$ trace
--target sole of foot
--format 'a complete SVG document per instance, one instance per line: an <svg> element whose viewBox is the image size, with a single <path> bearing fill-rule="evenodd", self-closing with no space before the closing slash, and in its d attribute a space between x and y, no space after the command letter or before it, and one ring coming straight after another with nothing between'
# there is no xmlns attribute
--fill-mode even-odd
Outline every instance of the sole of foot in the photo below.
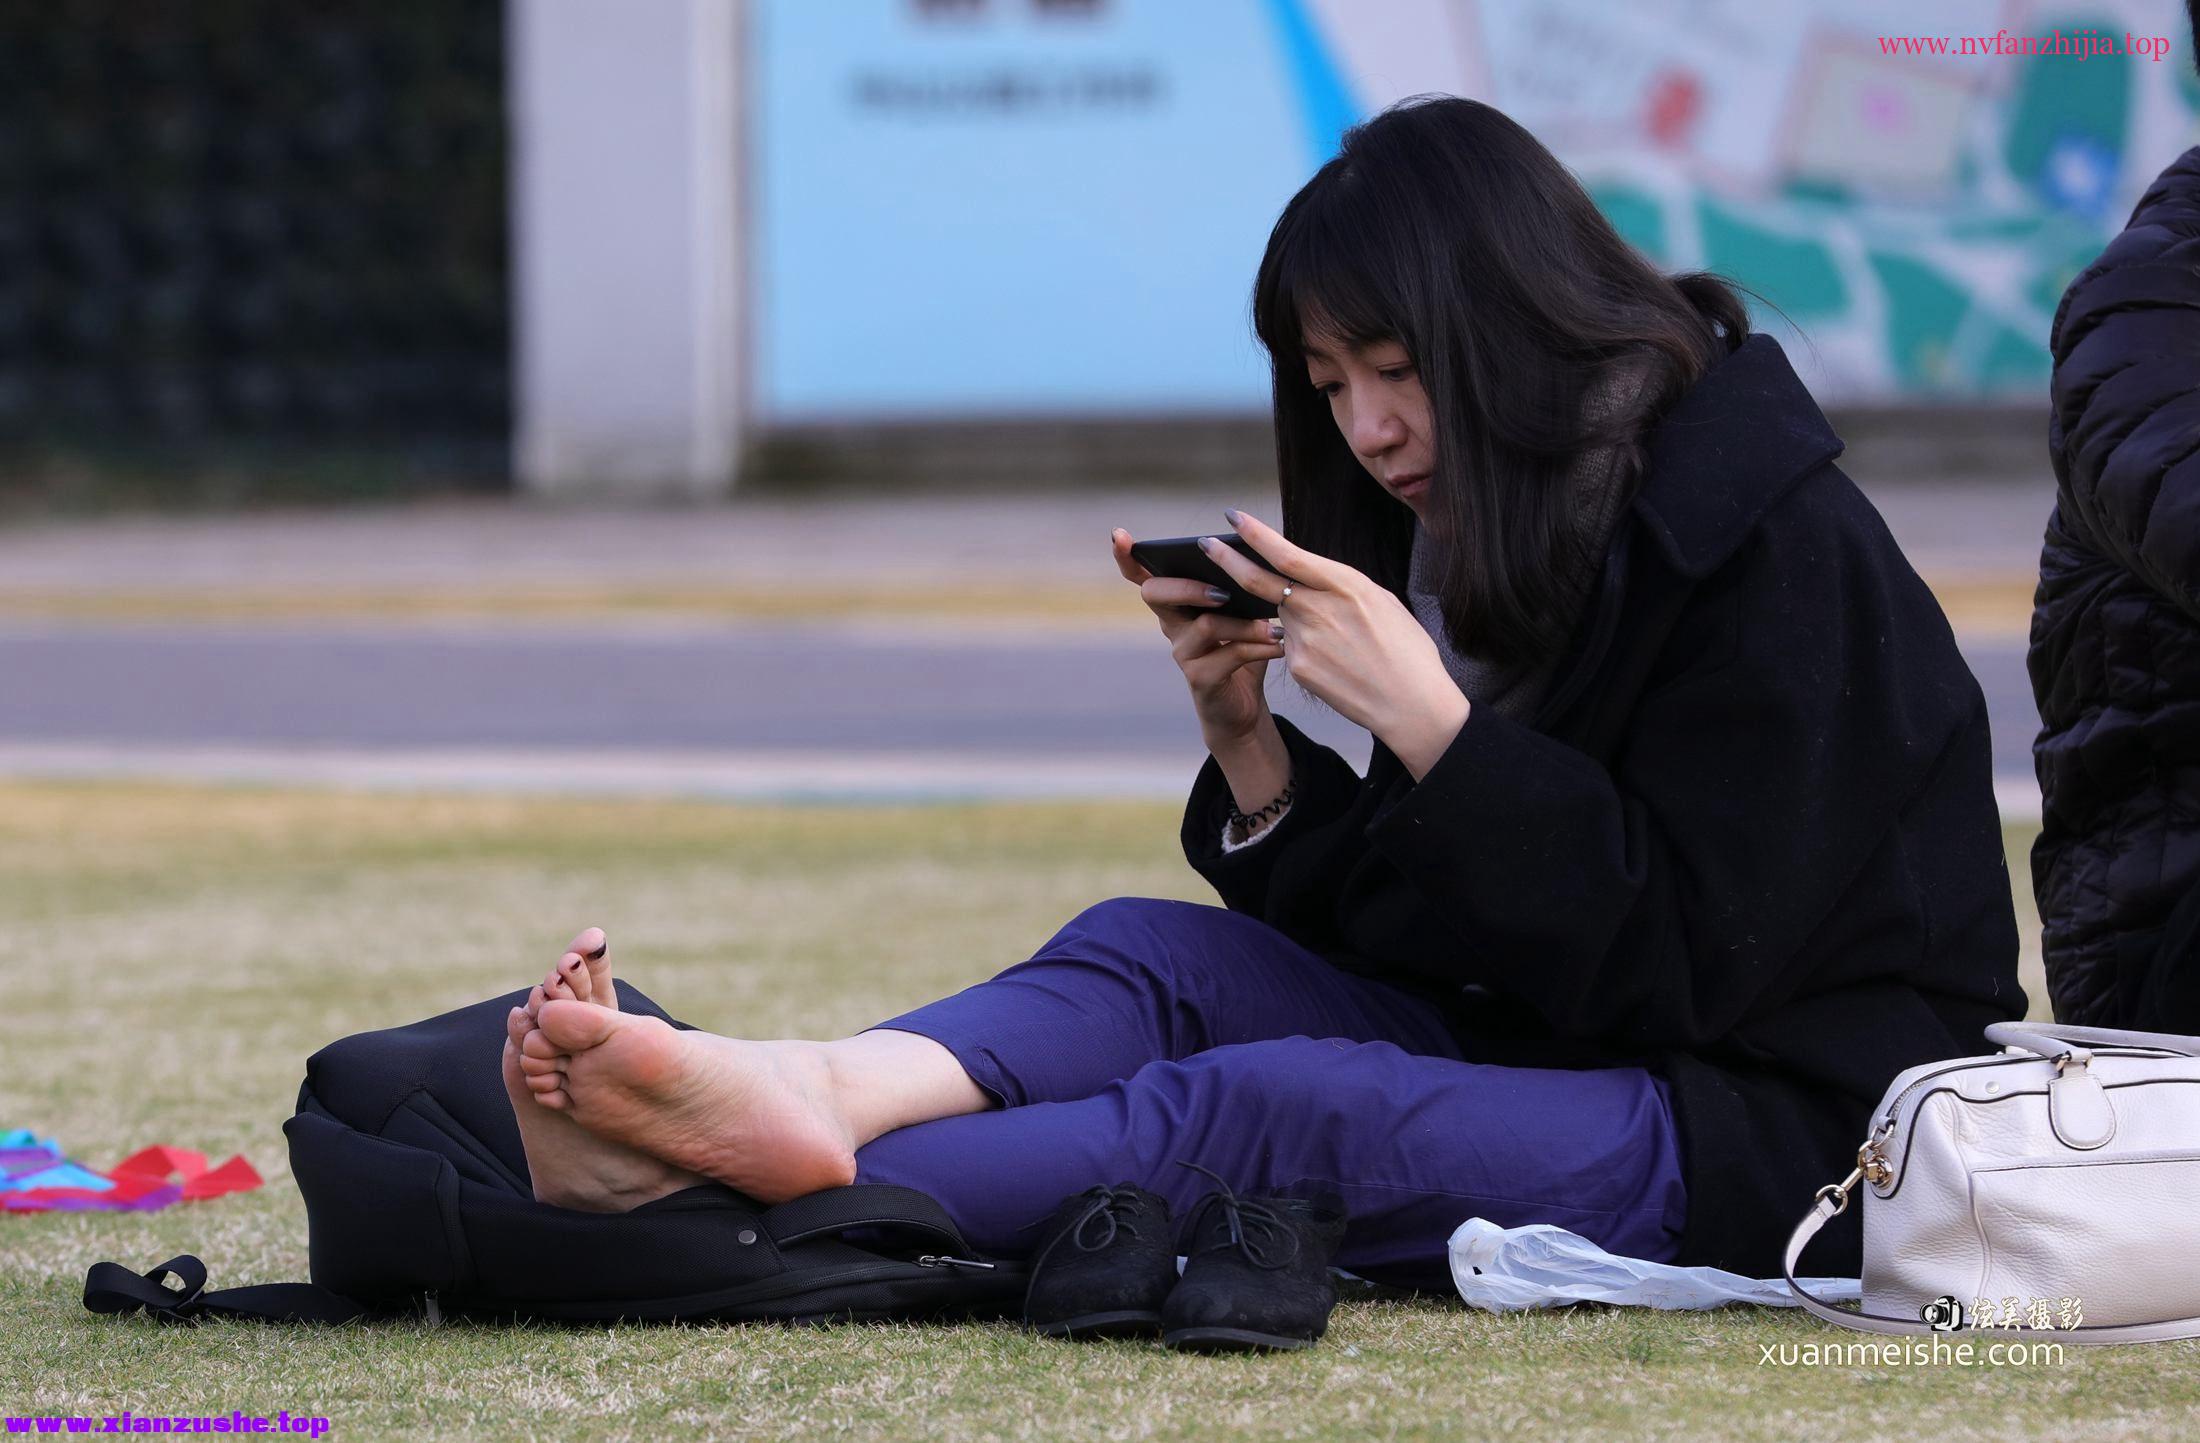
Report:
<svg viewBox="0 0 2200 1443"><path fill-rule="evenodd" d="M537 1201L581 1211L622 1212L680 1190L706 1183L710 1180L595 1134L556 1110L537 1105L540 1097L520 1064L525 1040L536 1032L535 1022L522 1007L509 1012L501 1070L520 1131L533 1193Z"/></svg>
<svg viewBox="0 0 2200 1443"><path fill-rule="evenodd" d="M853 1182L855 1141L850 1127L834 1103L831 1066L816 1043L744 1041L673 1028L657 1018L627 1015L571 1000L549 999L535 1012L535 1028L520 1045L521 1055L558 1063L547 1089L530 1082L537 1101L563 1110L592 1133L734 1188L766 1204Z"/></svg>

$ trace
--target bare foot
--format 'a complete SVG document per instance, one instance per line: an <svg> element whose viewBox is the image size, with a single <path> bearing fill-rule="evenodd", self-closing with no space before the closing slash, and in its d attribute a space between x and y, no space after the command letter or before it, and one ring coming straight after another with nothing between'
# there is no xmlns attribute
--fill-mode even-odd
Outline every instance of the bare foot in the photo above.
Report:
<svg viewBox="0 0 2200 1443"><path fill-rule="evenodd" d="M560 1207L599 1212L620 1212L709 1180L590 1132L561 1111L540 1105L521 1064L521 1044L534 1030L534 1021L524 1008L514 1007L508 1015L508 1034L502 1061L503 1079L519 1126L535 1199Z"/></svg>
<svg viewBox="0 0 2200 1443"><path fill-rule="evenodd" d="M559 1088L559 1073L553 1069L541 1083L527 1071L537 1060L524 1056L521 1045L535 1029L535 1017L524 1007L512 1007L504 1036L504 1087L519 1123L519 1142L528 1156L528 1177L535 1188L535 1201L590 1212L621 1212L710 1180L592 1133L553 1106L538 1106L539 1090ZM574 945L529 999L539 1007L545 988L559 988L563 1001L571 1001L574 990L589 990L595 1005L612 1006L612 973L603 957L603 934L591 928L574 939ZM589 949L597 953L593 962L582 954Z"/></svg>
<svg viewBox="0 0 2200 1443"><path fill-rule="evenodd" d="M535 1102L564 1113L594 1136L728 1185L766 1204L854 1181L856 1140L848 1119L835 1100L831 1063L818 1043L738 1041L699 1031L680 1031L655 1018L627 1015L572 999L544 1000L518 1048L524 1057L557 1063L555 1071L528 1079Z"/></svg>

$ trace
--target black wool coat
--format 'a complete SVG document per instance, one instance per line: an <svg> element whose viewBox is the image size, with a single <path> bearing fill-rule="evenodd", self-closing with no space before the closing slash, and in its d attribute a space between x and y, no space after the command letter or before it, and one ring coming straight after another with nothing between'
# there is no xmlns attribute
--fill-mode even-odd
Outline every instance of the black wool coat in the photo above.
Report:
<svg viewBox="0 0 2200 1443"><path fill-rule="evenodd" d="M2126 228L2064 292L2049 339L2054 360L2049 440L2058 498L2045 535L2028 662L2043 725L2033 750L2044 803L2043 827L2031 858L2050 992L2058 1020L2176 1032L2200 1031L2200 955L2179 954L2192 941L2168 926L2179 901L2200 889L2200 146L2167 167L2139 201Z"/></svg>
<svg viewBox="0 0 2200 1443"><path fill-rule="evenodd" d="M1341 757L1279 718L1299 787L1294 805L1262 840L1227 855L1219 847L1229 788L1212 756L1197 776L1181 825L1185 855L1231 909L1260 917L1339 967L1416 989L1447 1009L1468 1058L1523 1067L1647 1066L1672 1084L1690 1201L1680 1261L1777 1276L1781 1244L1820 1186L1845 1176L1886 1083L1908 1065L1982 1051L1981 1028L2023 1014L2012 898L1992 786L1986 708L1942 612L1869 503L1832 461L1843 447L1772 337L1752 334L1669 409L1648 439L1648 469L1612 544L1591 608L1532 726L1478 708L1418 783L1378 738L1364 781ZM1843 1229L1812 1250L1808 1271L1855 1271L1856 1237Z"/></svg>

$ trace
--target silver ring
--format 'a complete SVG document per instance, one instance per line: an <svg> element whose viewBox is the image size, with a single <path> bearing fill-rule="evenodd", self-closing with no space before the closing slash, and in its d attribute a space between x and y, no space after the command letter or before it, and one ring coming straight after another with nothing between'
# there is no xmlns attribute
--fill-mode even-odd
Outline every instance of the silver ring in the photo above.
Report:
<svg viewBox="0 0 2200 1443"><path fill-rule="evenodd" d="M1283 588L1279 602L1279 606L1288 602L1292 592L1292 587L1287 583Z"/></svg>

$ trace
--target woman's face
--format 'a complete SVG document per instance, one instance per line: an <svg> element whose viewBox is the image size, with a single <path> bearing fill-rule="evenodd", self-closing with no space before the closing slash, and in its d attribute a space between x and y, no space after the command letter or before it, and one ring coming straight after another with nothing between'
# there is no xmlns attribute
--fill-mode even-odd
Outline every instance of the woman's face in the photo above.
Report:
<svg viewBox="0 0 2200 1443"><path fill-rule="evenodd" d="M1326 396L1339 431L1368 473L1425 522L1425 506L1435 459L1429 404L1416 368L1401 342L1386 339L1360 350L1316 333L1305 338L1309 382Z"/></svg>

